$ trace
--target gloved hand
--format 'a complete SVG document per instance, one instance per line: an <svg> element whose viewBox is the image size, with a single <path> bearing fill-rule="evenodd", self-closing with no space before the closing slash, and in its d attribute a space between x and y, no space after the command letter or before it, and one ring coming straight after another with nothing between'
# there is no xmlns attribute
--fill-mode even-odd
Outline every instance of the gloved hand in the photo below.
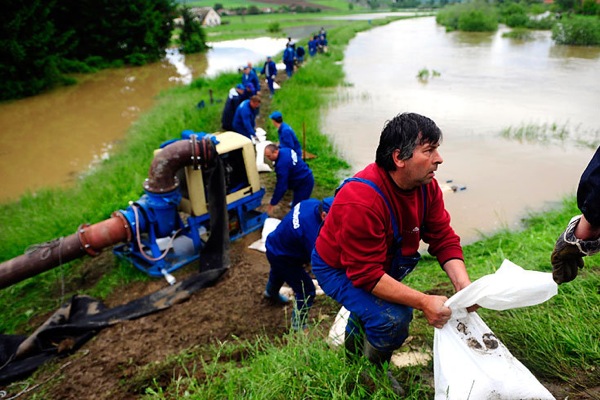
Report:
<svg viewBox="0 0 600 400"><path fill-rule="evenodd" d="M578 270L584 266L583 257L595 254L600 251L600 240L593 240L585 241L577 238L574 233L575 229L581 218L580 215L572 218L566 229L558 238L551 256L551 261L553 268L553 278L556 283L559 284L571 281L577 276Z"/></svg>
<svg viewBox="0 0 600 400"><path fill-rule="evenodd" d="M577 275L579 268L583 268L584 264L583 259L583 255L575 244L569 243L564 240L565 235L564 231L557 240L553 251L551 255L551 261L553 269L552 273L554 281L558 284L572 281Z"/></svg>

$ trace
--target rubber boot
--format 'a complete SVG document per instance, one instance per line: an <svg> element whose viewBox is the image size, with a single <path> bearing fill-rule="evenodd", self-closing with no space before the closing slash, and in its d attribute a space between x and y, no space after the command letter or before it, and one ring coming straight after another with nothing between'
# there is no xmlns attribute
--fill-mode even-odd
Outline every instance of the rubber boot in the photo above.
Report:
<svg viewBox="0 0 600 400"><path fill-rule="evenodd" d="M375 348L370 344L366 338L365 339L363 345L363 353L366 358L379 369L383 372L385 364L390 362L392 354L392 352L381 351ZM399 383L388 369L386 375L392 390L396 396L404 396L405 392Z"/></svg>
<svg viewBox="0 0 600 400"><path fill-rule="evenodd" d="M351 361L364 354L363 353L364 329L356 317L355 319L351 313L347 325L345 335L344 343L346 358Z"/></svg>
<svg viewBox="0 0 600 400"><path fill-rule="evenodd" d="M286 304L289 302L289 298L286 296L279 293L279 288L274 287L270 281L268 281L265 290L263 294L266 299L274 303L279 304Z"/></svg>

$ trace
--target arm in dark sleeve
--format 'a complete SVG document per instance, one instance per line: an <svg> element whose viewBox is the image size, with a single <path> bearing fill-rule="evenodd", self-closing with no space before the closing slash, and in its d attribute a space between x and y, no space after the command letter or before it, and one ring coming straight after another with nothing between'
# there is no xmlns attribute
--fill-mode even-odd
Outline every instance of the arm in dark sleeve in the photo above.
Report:
<svg viewBox="0 0 600 400"><path fill-rule="evenodd" d="M599 147L582 175L578 188L577 195L577 202L579 208L589 222L596 227L600 226L600 147Z"/></svg>

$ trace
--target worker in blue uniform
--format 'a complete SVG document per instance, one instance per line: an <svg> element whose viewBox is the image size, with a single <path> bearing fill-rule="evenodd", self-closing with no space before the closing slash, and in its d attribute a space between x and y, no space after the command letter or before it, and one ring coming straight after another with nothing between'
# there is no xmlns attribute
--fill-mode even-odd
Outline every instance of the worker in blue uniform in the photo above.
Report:
<svg viewBox="0 0 600 400"><path fill-rule="evenodd" d="M600 146L596 151L582 175L577 190L577 205L582 214L572 218L564 232L558 238L551 256L551 261L553 268L553 279L559 284L571 281L577 276L578 270L584 266L583 257L597 254L600 250Z"/></svg>
<svg viewBox="0 0 600 400"><path fill-rule="evenodd" d="M277 70L276 65L271 56L267 56L267 59L260 73L266 76L268 86L271 96L273 95L275 91L274 86L274 82L277 75Z"/></svg>
<svg viewBox="0 0 600 400"><path fill-rule="evenodd" d="M285 64L287 77L291 77L293 75L296 55L295 54L295 50L289 43L283 53L283 63Z"/></svg>
<svg viewBox="0 0 600 400"><path fill-rule="evenodd" d="M238 84L236 87L231 89L229 93L223 109L221 121L222 123L222 129L226 131L233 131L233 125L232 125L235 112L240 104L243 100L242 96L245 90L244 86L242 84Z"/></svg>
<svg viewBox="0 0 600 400"><path fill-rule="evenodd" d="M293 149L279 146L275 144L270 144L265 147L264 153L266 158L273 162L277 178L275 189L268 208L267 213L271 216L274 206L278 204L288 189L293 190L293 200L291 206L293 207L301 201L310 198L314 184L314 179L313 174L309 167Z"/></svg>
<svg viewBox="0 0 600 400"><path fill-rule="evenodd" d="M232 125L235 132L239 133L253 140L256 140L255 122L261 102L260 98L257 96L252 96L251 98L243 101L238 107L235 112Z"/></svg>
<svg viewBox="0 0 600 400"><path fill-rule="evenodd" d="M283 117L281 111L275 111L268 116L272 121L273 125L278 129L279 143L280 147L284 147L291 148L302 158L302 149L300 144L293 130L289 124L283 122Z"/></svg>
<svg viewBox="0 0 600 400"><path fill-rule="evenodd" d="M267 284L265 289L264 296L271 301L284 304L290 300L278 292L285 281L295 292L295 304L292 314L292 329L297 330L305 328L307 323L308 315L316 294L316 289L312 279L305 269L305 265L310 263L311 255L322 222L325 218L333 201L333 196L321 200L311 198L300 202L286 215L273 232L268 235L266 241L266 255L271 267Z"/></svg>
<svg viewBox="0 0 600 400"><path fill-rule="evenodd" d="M252 67L248 64L243 70L242 79L241 83L246 87L248 87L248 84L252 84L253 91L252 95L256 95L259 90L260 92L260 82L256 73Z"/></svg>

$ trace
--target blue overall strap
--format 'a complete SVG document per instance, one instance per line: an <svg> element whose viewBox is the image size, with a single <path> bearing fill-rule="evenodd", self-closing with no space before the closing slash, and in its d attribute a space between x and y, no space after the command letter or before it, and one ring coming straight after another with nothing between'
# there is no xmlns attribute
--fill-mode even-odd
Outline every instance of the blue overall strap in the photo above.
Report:
<svg viewBox="0 0 600 400"><path fill-rule="evenodd" d="M394 234L394 242L398 244L401 239L396 218L393 210L387 198L383 193L379 187L373 182L367 179L355 177L351 177L346 179L336 190L336 194L347 182L360 182L368 185L374 189L383 199L385 203L389 210Z"/></svg>

